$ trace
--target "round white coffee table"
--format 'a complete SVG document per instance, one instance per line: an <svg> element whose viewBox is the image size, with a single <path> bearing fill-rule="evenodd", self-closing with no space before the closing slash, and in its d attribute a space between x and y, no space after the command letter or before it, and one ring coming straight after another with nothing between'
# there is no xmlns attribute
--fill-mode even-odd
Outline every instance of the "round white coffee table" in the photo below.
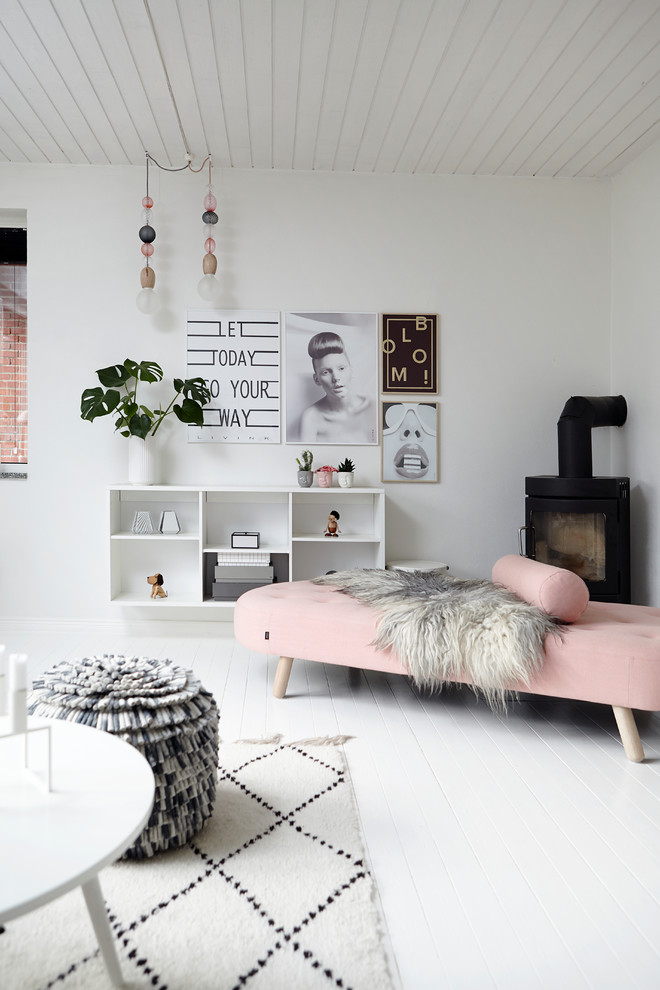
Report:
<svg viewBox="0 0 660 990"><path fill-rule="evenodd" d="M154 797L154 775L148 763L136 748L105 732L76 723L56 719L28 718L28 728L50 728L52 769L50 792L43 790L24 766L25 735L1 737L9 731L8 719L0 719L0 923L5 923L81 885L106 968L114 985L122 986L122 976L98 878L99 871L120 857L141 832L150 815ZM27 734L31 766L45 768L45 733Z"/></svg>

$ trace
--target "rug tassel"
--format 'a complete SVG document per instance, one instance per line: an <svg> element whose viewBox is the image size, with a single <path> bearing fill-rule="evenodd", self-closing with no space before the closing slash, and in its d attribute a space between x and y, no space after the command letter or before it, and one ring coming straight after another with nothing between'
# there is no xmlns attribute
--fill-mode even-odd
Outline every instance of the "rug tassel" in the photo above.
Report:
<svg viewBox="0 0 660 990"><path fill-rule="evenodd" d="M251 739L245 739L237 740L238 743L260 745L275 744L279 744L283 737L281 733L278 733L271 736Z"/></svg>
<svg viewBox="0 0 660 990"><path fill-rule="evenodd" d="M348 735L341 735L329 736L327 735L322 737L310 738L297 740L287 745L320 745L337 746L342 745L355 737Z"/></svg>
<svg viewBox="0 0 660 990"><path fill-rule="evenodd" d="M259 738L237 740L236 743L260 745L276 745L280 744L288 746L312 745L319 746L339 746L356 737L348 735L325 736L301 739L286 743L282 743L283 736L280 732L271 736L267 736Z"/></svg>

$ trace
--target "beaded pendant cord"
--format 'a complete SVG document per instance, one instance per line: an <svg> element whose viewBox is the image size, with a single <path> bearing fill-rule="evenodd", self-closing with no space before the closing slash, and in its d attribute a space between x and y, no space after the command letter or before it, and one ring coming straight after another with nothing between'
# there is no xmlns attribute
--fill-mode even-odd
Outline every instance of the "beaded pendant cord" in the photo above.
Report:
<svg viewBox="0 0 660 990"><path fill-rule="evenodd" d="M183 167L171 168L162 165L146 151L146 193L142 200L142 206L144 210L143 223L139 231L139 238L141 242L141 252L145 260L145 264L140 273L141 288L136 300L137 309L146 314L153 314L159 309L159 300L155 292L156 275L149 261L154 253L154 243L156 233L151 221L151 213L154 203L149 191L149 166L150 162L165 171L175 172L189 170L197 174L208 162L209 176L207 190L203 199L204 211L202 218L206 230L205 253L203 260L203 276L198 286L198 292L203 299L210 300L215 296L217 285L215 274L217 270L217 259L214 254L216 243L212 235L219 218L216 212L217 201L213 192L212 179L212 158L209 153L197 170L192 167L190 155L186 154L187 162Z"/></svg>
<svg viewBox="0 0 660 990"><path fill-rule="evenodd" d="M149 260L154 252L154 242L156 234L151 222L151 210L154 204L149 192L149 156L147 152L146 159L146 193L142 200L142 206L144 210L144 222L139 231L139 237L142 243L141 250L145 260L145 266L140 273L141 290L136 301L138 308L141 312L148 313L154 312L158 305L154 295L155 279L155 272L149 264Z"/></svg>
<svg viewBox="0 0 660 990"><path fill-rule="evenodd" d="M214 253L216 248L216 242L213 236L214 232L214 227L218 222L218 216L216 212L217 200L214 194L212 180L212 158L210 154L198 169L194 170L190 165L191 171L200 171L208 160L208 185L203 200L204 211L202 215L202 221L205 226L205 238L204 248L205 252L202 263L203 275L198 285L198 293L204 300L212 300L216 294L217 284L215 277L217 270L217 259Z"/></svg>

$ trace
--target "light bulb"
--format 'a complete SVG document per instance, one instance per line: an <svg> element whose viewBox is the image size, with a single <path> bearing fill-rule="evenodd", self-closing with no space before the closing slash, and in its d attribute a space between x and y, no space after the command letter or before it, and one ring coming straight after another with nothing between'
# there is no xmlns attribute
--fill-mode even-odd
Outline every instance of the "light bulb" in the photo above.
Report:
<svg viewBox="0 0 660 990"><path fill-rule="evenodd" d="M199 282L197 287L198 293L203 300L210 301L214 300L219 290L219 284L215 276L211 274L205 274Z"/></svg>
<svg viewBox="0 0 660 990"><path fill-rule="evenodd" d="M154 314L160 307L160 299L153 288L142 288L136 298L136 303L138 310L144 314Z"/></svg>

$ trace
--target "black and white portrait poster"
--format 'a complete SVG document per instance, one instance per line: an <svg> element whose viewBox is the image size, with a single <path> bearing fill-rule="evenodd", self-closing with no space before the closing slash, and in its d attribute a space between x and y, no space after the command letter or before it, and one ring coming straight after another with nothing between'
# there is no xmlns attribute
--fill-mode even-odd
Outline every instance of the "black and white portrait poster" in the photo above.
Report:
<svg viewBox="0 0 660 990"><path fill-rule="evenodd" d="M247 442L280 443L281 384L280 377L280 312L241 310L201 310L188 310L187 317L187 377L204 377L211 391L211 401L204 409L203 427L188 426L188 440L195 442Z"/></svg>
<svg viewBox="0 0 660 990"><path fill-rule="evenodd" d="M302 444L378 444L378 315L374 313L333 313L300 312L284 314L286 369L286 442Z"/></svg>
<svg viewBox="0 0 660 990"><path fill-rule="evenodd" d="M382 482L435 482L439 481L438 464L439 455L438 434L438 404L434 402L401 401L399 402L382 402Z"/></svg>

